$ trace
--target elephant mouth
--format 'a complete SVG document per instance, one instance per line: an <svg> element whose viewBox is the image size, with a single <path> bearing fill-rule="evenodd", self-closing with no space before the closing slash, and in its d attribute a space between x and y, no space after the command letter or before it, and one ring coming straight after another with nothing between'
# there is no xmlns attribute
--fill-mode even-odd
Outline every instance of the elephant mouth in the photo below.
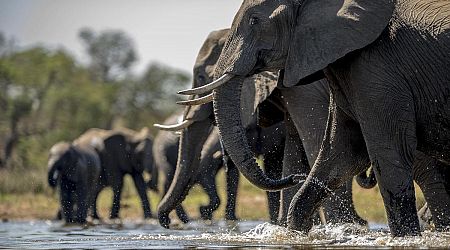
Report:
<svg viewBox="0 0 450 250"><path fill-rule="evenodd" d="M264 50L261 50L257 52L256 61L255 65L252 68L247 74L244 74L244 76L249 77L253 76L252 75L260 73L266 70L267 66L267 65L264 59L264 55L268 53Z"/></svg>

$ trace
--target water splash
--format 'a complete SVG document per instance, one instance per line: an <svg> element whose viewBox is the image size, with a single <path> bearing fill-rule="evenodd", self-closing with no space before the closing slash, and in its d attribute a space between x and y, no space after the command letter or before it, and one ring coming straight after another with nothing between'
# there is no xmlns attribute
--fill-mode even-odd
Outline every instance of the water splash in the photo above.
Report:
<svg viewBox="0 0 450 250"><path fill-rule="evenodd" d="M297 231L293 231L286 228L266 223L251 221L241 221L231 225L221 221L206 224L202 221L195 221L185 226L183 230L173 230L165 229L156 224L150 223L137 224L133 222L124 222L122 229L116 229L107 225L100 225L82 230L75 228L70 232L68 227L61 230L51 230L59 227L59 224L38 221L31 223L20 223L14 222L0 223L0 247L46 249L50 246L57 248L146 248L164 248L197 247L201 248L224 247L247 247L251 246L275 248L298 247L325 247L329 248L356 247L380 248L393 247L450 247L450 231L445 233L426 231L419 237L392 238L386 227L378 228L374 224L367 228L362 226L350 224L324 225L314 226L307 235Z"/></svg>

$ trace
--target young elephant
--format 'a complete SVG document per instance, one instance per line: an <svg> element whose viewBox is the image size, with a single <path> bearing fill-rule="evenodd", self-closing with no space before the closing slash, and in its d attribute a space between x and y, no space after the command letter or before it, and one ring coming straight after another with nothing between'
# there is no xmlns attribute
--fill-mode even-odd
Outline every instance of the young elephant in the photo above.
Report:
<svg viewBox="0 0 450 250"><path fill-rule="evenodd" d="M100 172L101 169L99 156L93 147L87 145L81 146L74 145L67 142L59 142L53 146L50 150L48 165L48 182L51 187L59 186L60 193L61 211L62 218L68 223L78 223L82 224L86 223L89 207L95 215L95 207L97 186L99 182Z"/></svg>
<svg viewBox="0 0 450 250"><path fill-rule="evenodd" d="M217 130L212 130L202 149L201 158L197 166L192 166L193 171L189 172L176 170L178 156L180 136L173 132L160 130L156 136L153 146L153 153L156 167L165 175L164 190L164 197L167 193L179 192L174 190L169 191L172 181L178 183L183 179L188 179L192 180L193 184L197 183L201 185L209 198L209 204L205 206L200 206L200 214L202 219L208 220L212 219L212 214L220 206L220 199L217 192L216 183L216 177L218 170L224 166L223 158ZM227 166L227 190L228 196L226 210L226 219L235 219L235 201L237 193L237 182L239 175L235 166L231 164ZM181 204L181 199L176 206L176 212L181 221L187 223L189 219ZM182 114L176 113L164 121L165 124L172 124L178 121ZM187 193L190 188L179 185L172 185L176 189L182 189Z"/></svg>
<svg viewBox="0 0 450 250"><path fill-rule="evenodd" d="M81 144L91 141L94 137L101 141L102 147L96 147L101 160L101 171L100 186L97 195L105 186L111 186L113 190L113 202L110 217L112 219L119 218L120 202L124 175L130 174L133 180L141 200L145 218L151 218L152 214L147 194L147 186L143 177L143 170L151 170L153 186L156 186L157 171L153 166L153 159L152 150L153 140L147 128L145 128L138 132L128 129L105 130L94 128L87 131L74 141L74 145Z"/></svg>

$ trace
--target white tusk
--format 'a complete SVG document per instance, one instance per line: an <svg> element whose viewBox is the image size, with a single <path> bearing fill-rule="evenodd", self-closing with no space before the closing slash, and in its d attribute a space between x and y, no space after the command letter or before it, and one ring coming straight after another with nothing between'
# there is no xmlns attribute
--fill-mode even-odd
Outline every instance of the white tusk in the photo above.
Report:
<svg viewBox="0 0 450 250"><path fill-rule="evenodd" d="M222 85L227 82L235 76L232 74L226 73L228 74L225 74L216 80L206 85L201 86L196 88L179 91L178 94L187 95L194 95L203 94L211 91Z"/></svg>
<svg viewBox="0 0 450 250"><path fill-rule="evenodd" d="M182 105L190 105L188 106L195 105L199 105L208 103L212 101L213 101L213 93L212 93L205 96L198 98L190 100L180 101L176 102L177 104Z"/></svg>
<svg viewBox="0 0 450 250"><path fill-rule="evenodd" d="M155 127L162 130L169 131L178 131L183 129L186 128L194 122L190 120L185 120L182 122L177 124L171 125L154 124L154 128Z"/></svg>

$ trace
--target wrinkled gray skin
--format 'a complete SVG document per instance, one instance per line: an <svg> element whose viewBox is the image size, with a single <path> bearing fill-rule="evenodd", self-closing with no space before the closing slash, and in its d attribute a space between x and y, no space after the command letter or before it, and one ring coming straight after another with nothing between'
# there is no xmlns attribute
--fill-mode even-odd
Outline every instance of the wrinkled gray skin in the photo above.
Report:
<svg viewBox="0 0 450 250"><path fill-rule="evenodd" d="M246 134L252 153L252 157L256 154L264 154L265 172L271 178L280 178L283 170L283 157L287 157L303 168L285 169L285 176L296 173L306 175L310 169L306 155L303 153L300 139L296 130L290 127L289 148L285 148L285 123L283 122L286 110L273 102L283 105L281 100L276 99L262 103L259 112L260 124L264 123L265 128L257 127L253 108L268 96L273 86L276 81L274 74L262 74L253 79L249 78L248 84L244 86L242 102L242 112L241 119L246 128ZM356 214L352 203L351 180L349 180L347 187L343 187L334 198L325 204L326 219L330 222L354 222L362 224L368 223ZM209 80L211 79L211 71L218 55L223 45L223 38L227 36L228 30L223 30L216 32L212 32L201 49L198 57L194 74L201 74ZM268 192L269 212L271 222L285 224L287 210L290 199L299 187L295 187L284 192L282 209L279 213L280 199L278 192ZM323 93L315 93L322 105L322 116L313 113L310 122L316 123L324 129L311 129L311 133L315 134L324 130L328 112L328 93L325 89ZM192 107L192 109L204 111L203 117L207 117L210 121L204 123L203 127L199 127L199 131L204 133L209 130L212 125L212 114L206 112L212 112L209 105ZM309 152L314 151L316 156L321 142L312 135L302 138L307 141ZM175 190L185 190L184 182L174 181ZM291 146L298 142L301 152L291 150ZM193 140L187 146L198 145L198 138ZM175 201L182 201L176 196L165 196ZM163 225L168 225L165 217L159 218ZM210 71L206 71L202 68L205 61ZM193 168L188 173L194 173L198 168ZM159 206L161 207L165 205L164 200ZM279 117L274 118L273 112ZM186 131L191 132L191 126ZM202 86L206 79L202 79ZM213 46L219 46L218 50ZM194 83L194 87L199 86Z"/></svg>
<svg viewBox="0 0 450 250"><path fill-rule="evenodd" d="M209 204L200 207L200 214L202 219L208 220L212 219L212 214L220 206L220 199L217 192L216 183L215 179L219 169L224 166L223 161L222 151L217 130L212 130L202 149L200 162L196 176L193 172L186 176L180 176L177 178L195 178L194 183L200 184L209 198ZM179 148L179 138L181 137L173 132L160 130L156 136L154 141L153 150L155 165L159 171L163 172L165 178L163 195L166 194L175 175ZM228 219L235 219L235 200L237 188L231 188L239 177L237 170L234 165L228 165L227 174L227 180L228 196L226 210L226 215ZM177 216L185 223L190 220L182 206L180 201L176 207ZM182 120L182 114L176 113L164 121L164 124L175 124Z"/></svg>
<svg viewBox="0 0 450 250"><path fill-rule="evenodd" d="M414 179L420 186L425 196L426 200L430 200L431 206L433 207L434 211L444 211L450 207L447 199L440 200L439 196L443 194L442 185L444 186L446 194L450 196L450 165L427 156L420 152L416 152L416 156L414 164ZM434 224L430 207L426 202L418 212L419 221L422 229L430 228L432 223ZM374 172L371 167L368 175L364 174L359 175L356 179L358 184L364 188L372 188L377 184ZM438 227L444 227L449 225L441 225L437 224Z"/></svg>
<svg viewBox="0 0 450 250"><path fill-rule="evenodd" d="M99 157L94 148L89 145L73 145L67 142L59 142L53 146L50 150L48 165L48 182L51 187L55 188L59 185L61 212L61 217L68 223L74 223L85 224L88 214L89 207L96 216L95 205L95 200L97 187L99 180L101 167Z"/></svg>
<svg viewBox="0 0 450 250"><path fill-rule="evenodd" d="M213 127L214 119L212 104L187 107L184 113L184 119L194 122L189 127L181 130L179 156L174 179L168 191L160 203L158 209L158 217L161 225L165 227L169 227L170 221L168 215L173 209L183 201L189 189L194 183L199 172L202 171L199 165L202 149ZM271 170L271 166L280 166L283 153L284 139L281 135L285 130L273 126L269 128L261 130L249 124L256 124L253 120L256 117L249 114L242 117L253 117L245 119L245 124L248 124L249 137L254 138L255 143L263 137L273 142L266 147L261 147L261 143L255 150L256 154L265 154L265 169L266 173L274 178L280 178L280 171L275 171ZM215 63L223 47L228 30L220 30L210 34L200 50L193 71L193 87L198 87L212 80L212 74ZM228 194L236 193L239 175L235 172L234 163L227 161L229 174L237 176L232 178L227 176L229 187ZM271 217L275 221L278 213L279 199L279 193L273 192L269 194L269 206L272 207ZM231 220L235 220L234 205L235 196L229 195L227 204L226 219ZM277 182L278 184L285 185L292 182L291 178L286 181ZM252 107L245 110L246 112L253 113L253 102L250 103ZM262 171L258 169L255 174L261 174ZM267 90L261 89L262 93ZM254 89L252 95L254 99Z"/></svg>
<svg viewBox="0 0 450 250"><path fill-rule="evenodd" d="M228 72L236 76L215 91L214 99L215 115L225 147L237 165L248 165L248 156L236 151L237 140L245 141L242 127L238 133L229 131L240 127L238 115L228 115L239 113L239 92L244 77L265 70L282 70L283 80L279 87L291 88L283 92L290 93L294 85L310 83L325 76L329 82L331 91L330 108L324 140L318 157L306 181L294 198L289 209L288 222L289 228L308 232L311 226L308 219L325 198L352 176L362 171L360 160L352 155L355 151L367 151L377 179L384 202L392 236L419 235L419 224L415 206L413 163L416 149L445 162L450 162L450 106L449 97L450 69L450 6L447 1L415 0L396 1L338 0L295 1L291 0L271 1L245 0L234 19L231 33L215 69L216 78ZM435 211L433 219L437 225L449 225L448 207L445 211ZM253 182L267 187L265 179L255 176ZM441 188L434 191L441 193L438 200L448 200L448 196ZM355 128L359 133L348 131L349 126ZM299 100L298 96L293 96L291 101ZM351 163L344 159L355 159Z"/></svg>
<svg viewBox="0 0 450 250"><path fill-rule="evenodd" d="M155 181L151 180L152 186L156 187L157 171L153 166L153 159L152 150L153 140L149 134L148 128L144 128L138 132L128 129L105 130L94 128L87 131L74 141L74 144L85 143L94 139L92 138L99 138L100 142L96 148L99 154L102 168L100 182L100 186L97 195L103 187L111 186L113 190L113 202L110 217L112 219L119 218L121 193L123 185L123 177L127 174L131 175L141 200L145 218L151 218L152 215L146 190L147 186L143 177L143 170L151 170L152 177Z"/></svg>

